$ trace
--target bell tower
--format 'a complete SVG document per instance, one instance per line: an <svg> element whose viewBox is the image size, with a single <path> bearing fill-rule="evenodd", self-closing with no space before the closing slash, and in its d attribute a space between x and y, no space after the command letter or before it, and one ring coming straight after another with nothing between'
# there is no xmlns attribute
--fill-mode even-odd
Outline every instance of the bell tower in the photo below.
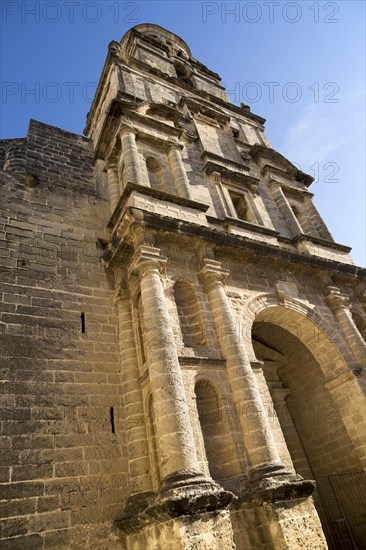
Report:
<svg viewBox="0 0 366 550"><path fill-rule="evenodd" d="M358 375L366 362L366 344L347 305L349 287L364 320L359 270L353 265L348 248L335 242L312 202L311 178L270 147L264 132L264 120L243 104L239 107L228 102L219 76L194 58L184 40L157 25L141 24L127 32L120 43L112 42L84 132L94 145L96 165L107 173L111 212L108 228L110 237L103 254L104 266L115 279L115 305L119 322L119 350L125 437L128 466L128 486L123 512L117 523L126 548L326 548L324 534L312 496L316 481L324 475L316 449L316 429L305 425L308 412L303 396L324 393L340 417L339 440L347 437L347 448L340 445L339 469L360 468L362 454L361 388ZM316 389L306 377L307 365L320 374ZM303 375L304 395L298 394L298 383ZM344 404L344 395L358 398ZM300 407L300 418L296 418L295 407ZM293 406L289 394L298 400Z"/></svg>

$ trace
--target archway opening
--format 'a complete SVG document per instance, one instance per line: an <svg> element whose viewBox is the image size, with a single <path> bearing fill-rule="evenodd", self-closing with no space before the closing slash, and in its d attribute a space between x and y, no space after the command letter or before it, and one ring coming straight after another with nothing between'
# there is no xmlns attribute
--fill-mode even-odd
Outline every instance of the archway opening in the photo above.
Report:
<svg viewBox="0 0 366 550"><path fill-rule="evenodd" d="M263 374L262 383L267 387L261 389L263 395L269 392L273 413L276 417L277 426L282 431L280 438L276 432L276 422L273 423L273 429L277 442L284 438L287 449L279 449L284 456L288 451L296 472L306 478L313 478L318 483L314 498L330 549L347 548L350 540L361 536L357 518L352 526L349 520L345 519L339 505L339 499L343 498L348 502L350 513L359 518L360 499L357 495L357 486L349 487L342 495L334 489L335 478L340 475L349 475L351 483L355 472L360 472L360 463L338 407L329 389L325 375L331 367L331 362L335 361L340 369L339 354L333 348L327 336L306 317L280 306L275 306L259 312L252 327L252 338L253 348L257 359L263 362Z"/></svg>

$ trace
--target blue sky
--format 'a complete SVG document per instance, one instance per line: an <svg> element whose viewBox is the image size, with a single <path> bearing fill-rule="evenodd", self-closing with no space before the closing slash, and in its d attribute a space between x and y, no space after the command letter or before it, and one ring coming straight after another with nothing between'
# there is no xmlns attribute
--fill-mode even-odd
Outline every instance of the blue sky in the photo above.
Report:
<svg viewBox="0 0 366 550"><path fill-rule="evenodd" d="M265 117L267 134L272 146L317 180L310 188L315 195L315 203L337 242L351 246L355 264L365 266L365 3L361 1L245 1L241 2L191 1L103 1L65 0L23 1L3 0L1 4L1 107L0 138L24 137L30 117L77 133L83 133L86 117L104 62L109 41L119 39L134 25L146 22L156 23L180 35L190 46L193 56L221 75L231 102L249 104L252 111Z"/></svg>

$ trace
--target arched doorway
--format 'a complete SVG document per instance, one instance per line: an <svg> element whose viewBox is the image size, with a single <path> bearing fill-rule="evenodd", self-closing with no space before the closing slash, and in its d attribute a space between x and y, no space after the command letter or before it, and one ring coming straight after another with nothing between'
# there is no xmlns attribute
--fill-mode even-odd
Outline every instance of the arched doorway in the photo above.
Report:
<svg viewBox="0 0 366 550"><path fill-rule="evenodd" d="M310 477L318 481L314 499L331 549L346 548L361 548L365 537L365 507L359 485L365 483L365 475L362 471L359 436L352 437L352 429L357 432L357 422L362 422L361 392L356 380L341 353L342 344L334 345L337 338L334 327L317 322L316 315L299 302L280 304L275 297L268 297L267 302L262 298L261 304L251 304L252 324L251 329L253 357L262 364L261 374L258 378L259 383L266 386L262 391L262 395L269 394L276 420L273 424L275 438L281 443L282 433L295 471L306 478ZM276 437L277 418L282 432L280 437ZM350 396L353 390L353 402ZM355 402L360 399L359 405Z"/></svg>

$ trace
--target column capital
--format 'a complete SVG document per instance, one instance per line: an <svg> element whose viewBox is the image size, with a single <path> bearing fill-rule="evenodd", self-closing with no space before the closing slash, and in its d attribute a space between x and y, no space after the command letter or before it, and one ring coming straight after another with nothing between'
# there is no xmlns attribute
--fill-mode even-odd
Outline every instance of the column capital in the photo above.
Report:
<svg viewBox="0 0 366 550"><path fill-rule="evenodd" d="M122 124L119 130L119 134L122 134L126 132L131 133L133 133L135 136L137 132L137 131L134 127L128 124Z"/></svg>
<svg viewBox="0 0 366 550"><path fill-rule="evenodd" d="M229 275L229 270L222 268L221 262L215 260L209 259L204 259L202 263L202 268L201 266L200 274L208 285L221 284L222 286L224 281Z"/></svg>
<svg viewBox="0 0 366 550"><path fill-rule="evenodd" d="M290 389L288 388L282 388L276 387L278 388L274 388L270 389L270 393L274 404L278 403L282 403L286 401L287 398L290 394Z"/></svg>
<svg viewBox="0 0 366 550"><path fill-rule="evenodd" d="M271 187L280 189L282 192L282 189L281 182L272 177L270 177L268 184Z"/></svg>
<svg viewBox="0 0 366 550"><path fill-rule="evenodd" d="M175 150L176 150L180 153L182 151L183 147L180 143L171 141L168 141L164 143L164 149L168 152Z"/></svg>
<svg viewBox="0 0 366 550"><path fill-rule="evenodd" d="M140 245L136 251L131 263L130 273L136 273L140 275L140 277L148 273L154 272L158 272L160 274L164 266L167 262L166 258L160 255L160 249L150 246Z"/></svg>
<svg viewBox="0 0 366 550"><path fill-rule="evenodd" d="M335 310L340 309L349 309L349 297L346 295L341 293L340 289L337 287L329 286L328 289L329 293L326 297L326 300L329 306Z"/></svg>

